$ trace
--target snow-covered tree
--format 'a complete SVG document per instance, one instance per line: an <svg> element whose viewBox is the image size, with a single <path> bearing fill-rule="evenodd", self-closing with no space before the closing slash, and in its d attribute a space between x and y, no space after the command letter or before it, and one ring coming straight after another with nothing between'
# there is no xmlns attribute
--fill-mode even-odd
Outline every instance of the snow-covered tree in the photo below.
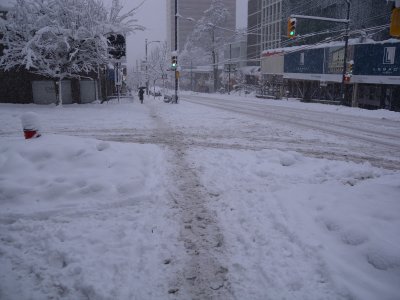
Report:
<svg viewBox="0 0 400 300"><path fill-rule="evenodd" d="M195 28L189 38L185 48L190 52L197 47L204 49L206 53L210 53L211 62L213 67L214 86L214 90L218 90L218 58L223 50L223 45L226 41L226 30L224 28L230 15L229 11L222 0L212 0L210 7L204 12L204 16L200 18L195 27Z"/></svg>
<svg viewBox="0 0 400 300"><path fill-rule="evenodd" d="M168 72L170 61L170 51L167 43L162 43L155 48L150 54L148 62L149 66L148 70L149 76L149 80L155 85L156 81L163 78Z"/></svg>
<svg viewBox="0 0 400 300"><path fill-rule="evenodd" d="M118 0L113 0L111 7L108 11L100 0L17 0L16 4L8 13L6 19L0 22L0 31L4 34L0 41L5 47L4 52L0 59L0 68L6 70L25 68L37 74L52 78L58 81L58 88L59 104L62 105L61 88L61 83L64 78L78 77L91 72L96 72L99 66L109 63L111 58L108 52L110 47L108 37L118 34L124 35L144 28L133 19L137 8L131 10L126 13L121 13L123 7Z"/></svg>
<svg viewBox="0 0 400 300"><path fill-rule="evenodd" d="M145 79L140 69L132 68L127 72L127 86L128 86L130 90L134 90L140 86L141 86L143 82Z"/></svg>
<svg viewBox="0 0 400 300"><path fill-rule="evenodd" d="M185 47L179 56L179 64L184 67L188 68L192 66L202 66L209 65L211 60L211 53L200 47L186 44Z"/></svg>

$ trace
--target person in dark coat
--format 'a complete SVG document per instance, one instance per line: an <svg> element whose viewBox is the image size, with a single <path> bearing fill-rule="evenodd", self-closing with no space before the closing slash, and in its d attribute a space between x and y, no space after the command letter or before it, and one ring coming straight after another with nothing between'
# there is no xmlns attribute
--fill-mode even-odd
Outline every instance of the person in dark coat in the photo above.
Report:
<svg viewBox="0 0 400 300"><path fill-rule="evenodd" d="M144 92L143 88L139 88L139 90L138 94L141 104L143 104L143 98Z"/></svg>

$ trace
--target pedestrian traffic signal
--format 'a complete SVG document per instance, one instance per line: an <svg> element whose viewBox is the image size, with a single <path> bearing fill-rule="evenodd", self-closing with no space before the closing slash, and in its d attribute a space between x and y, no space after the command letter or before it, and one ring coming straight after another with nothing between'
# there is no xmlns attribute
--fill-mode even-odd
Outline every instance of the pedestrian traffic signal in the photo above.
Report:
<svg viewBox="0 0 400 300"><path fill-rule="evenodd" d="M176 69L177 67L177 58L178 60L177 56L172 56L171 61L171 65L172 69Z"/></svg>
<svg viewBox="0 0 400 300"><path fill-rule="evenodd" d="M296 35L296 27L297 19L295 18L289 18L288 21L287 34L288 38L294 38Z"/></svg>
<svg viewBox="0 0 400 300"><path fill-rule="evenodd" d="M391 18L390 31L390 35L393 37L400 37L400 8L398 7L399 8L394 8L392 11Z"/></svg>

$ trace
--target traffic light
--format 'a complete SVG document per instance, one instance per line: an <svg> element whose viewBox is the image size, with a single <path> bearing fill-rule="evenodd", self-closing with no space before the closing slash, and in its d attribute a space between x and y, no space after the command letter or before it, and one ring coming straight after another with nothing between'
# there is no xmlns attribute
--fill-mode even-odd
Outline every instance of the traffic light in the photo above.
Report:
<svg viewBox="0 0 400 300"><path fill-rule="evenodd" d="M115 34L117 35L111 35L107 38L109 47L108 52L114 59L121 59L121 58L126 56L126 41L124 35L120 34Z"/></svg>
<svg viewBox="0 0 400 300"><path fill-rule="evenodd" d="M349 63L349 75L352 76L353 76L353 71L354 61L351 60Z"/></svg>
<svg viewBox="0 0 400 300"><path fill-rule="evenodd" d="M171 61L171 67L172 69L176 69L177 68L177 64L178 60L177 56L172 56Z"/></svg>
<svg viewBox="0 0 400 300"><path fill-rule="evenodd" d="M289 18L288 21L287 34L288 38L294 38L296 35L296 27L297 19L295 18Z"/></svg>
<svg viewBox="0 0 400 300"><path fill-rule="evenodd" d="M390 31L390 35L393 37L400 37L400 7L397 7L392 10L391 18Z"/></svg>

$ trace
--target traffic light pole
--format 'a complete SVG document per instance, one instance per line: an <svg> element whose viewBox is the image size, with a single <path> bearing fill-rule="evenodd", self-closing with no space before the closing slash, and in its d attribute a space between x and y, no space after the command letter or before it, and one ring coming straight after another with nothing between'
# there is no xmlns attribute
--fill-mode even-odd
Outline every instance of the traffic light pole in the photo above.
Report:
<svg viewBox="0 0 400 300"><path fill-rule="evenodd" d="M149 40L145 39L145 61L146 65L145 65L146 87L146 94L148 97L149 93L149 88L148 71L148 41Z"/></svg>
<svg viewBox="0 0 400 300"><path fill-rule="evenodd" d="M347 66L348 46L349 35L350 11L350 1L352 0L346 0L347 4L347 19L345 35L345 41L344 56L343 69L341 87L341 97L342 105L345 104L345 77L347 70Z"/></svg>
<svg viewBox="0 0 400 300"><path fill-rule="evenodd" d="M293 14L289 16L291 17L289 18L294 18L316 20L333 22L340 23L349 23L349 20L347 19L342 19L330 18L314 16L300 15ZM349 3L347 4L350 4L350 0L345 0Z"/></svg>
<svg viewBox="0 0 400 300"><path fill-rule="evenodd" d="M346 19L342 19L328 18L315 16L295 15L294 14L289 17L291 18L308 19L315 20L326 21L338 23L346 23L345 36L344 57L342 78L340 92L340 98L342 103L340 104L345 104L345 76L347 72L347 64L348 48L349 32L350 16L350 12L351 0L345 0L347 4L347 17ZM295 36L289 36L289 38L293 38Z"/></svg>
<svg viewBox="0 0 400 300"><path fill-rule="evenodd" d="M175 52L178 53L178 34L177 30L178 20L178 0L175 0ZM175 96L174 103L178 104L178 79L177 72L175 69Z"/></svg>
<svg viewBox="0 0 400 300"><path fill-rule="evenodd" d="M228 95L230 95L230 89L231 73L231 66L232 50L232 45L230 42L229 47L229 67L228 71L229 69L228 78Z"/></svg>

